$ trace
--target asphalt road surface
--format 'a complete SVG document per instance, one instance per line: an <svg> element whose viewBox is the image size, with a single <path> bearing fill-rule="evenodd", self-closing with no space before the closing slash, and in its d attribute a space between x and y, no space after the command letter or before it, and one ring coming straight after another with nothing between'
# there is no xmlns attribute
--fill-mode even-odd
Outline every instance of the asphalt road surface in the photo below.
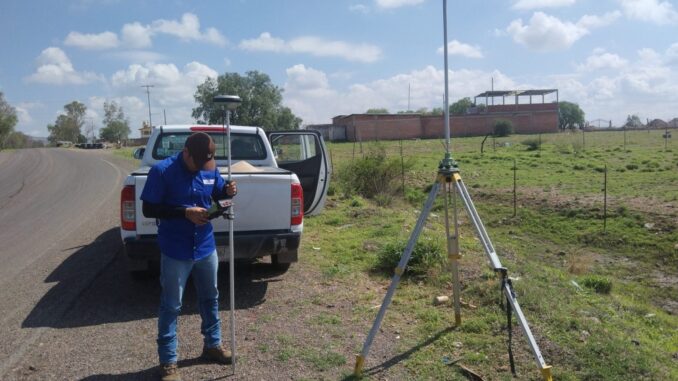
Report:
<svg viewBox="0 0 678 381"><path fill-rule="evenodd" d="M134 161L121 158L103 150L27 149L0 153L0 380L62 380L157 379L156 329L159 286L156 278L139 281L128 276L122 257L119 230L119 193L125 177L136 165ZM214 379L230 374L230 368L201 363L198 358L202 349L202 340L199 330L200 319L194 294L189 288L185 295L179 331L182 373L185 379ZM235 286L241 290L236 306L241 311L260 304L266 293L267 282L257 278L263 273L255 271L258 275L241 277ZM223 337L228 338L228 278L220 273L221 306Z"/></svg>

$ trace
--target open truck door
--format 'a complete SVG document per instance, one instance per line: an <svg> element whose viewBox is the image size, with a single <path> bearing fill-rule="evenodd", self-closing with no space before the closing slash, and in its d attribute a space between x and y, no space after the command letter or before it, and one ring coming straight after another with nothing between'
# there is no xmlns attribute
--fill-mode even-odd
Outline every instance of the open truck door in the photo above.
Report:
<svg viewBox="0 0 678 381"><path fill-rule="evenodd" d="M319 132L311 130L296 130L292 131L273 131L267 134L279 167L294 172L299 179L303 190L305 215L314 215L320 213L324 206L331 173L331 167L322 136Z"/></svg>

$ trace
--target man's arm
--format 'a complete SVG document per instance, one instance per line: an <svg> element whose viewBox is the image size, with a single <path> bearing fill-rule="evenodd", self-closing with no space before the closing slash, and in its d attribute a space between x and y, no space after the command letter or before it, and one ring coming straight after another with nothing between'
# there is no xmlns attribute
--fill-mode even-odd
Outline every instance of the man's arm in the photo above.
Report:
<svg viewBox="0 0 678 381"><path fill-rule="evenodd" d="M148 218L166 219L175 218L184 218L186 215L186 208L181 206L172 206L164 204L157 204L151 203L147 201L143 201L142 208L143 215Z"/></svg>

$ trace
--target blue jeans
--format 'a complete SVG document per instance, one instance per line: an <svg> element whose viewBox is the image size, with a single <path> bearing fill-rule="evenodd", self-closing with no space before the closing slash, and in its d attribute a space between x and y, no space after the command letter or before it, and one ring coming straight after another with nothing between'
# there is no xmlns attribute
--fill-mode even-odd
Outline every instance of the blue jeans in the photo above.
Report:
<svg viewBox="0 0 678 381"><path fill-rule="evenodd" d="M177 346L178 342L176 330L177 326L177 319L181 309L183 292L189 275L193 274L193 282L196 288L199 305L199 311L202 319L201 332L203 334L205 347L210 348L221 345L221 327L218 306L218 294L217 281L218 259L216 252L203 259L197 261L189 260L178 260L161 254L161 267L160 282L162 287L158 323L158 336L157 341L160 364L177 363Z"/></svg>

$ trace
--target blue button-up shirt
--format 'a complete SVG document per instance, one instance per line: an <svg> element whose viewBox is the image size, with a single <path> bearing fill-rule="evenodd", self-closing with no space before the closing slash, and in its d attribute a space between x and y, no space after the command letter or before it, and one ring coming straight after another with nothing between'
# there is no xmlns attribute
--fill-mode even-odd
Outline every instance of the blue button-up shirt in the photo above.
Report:
<svg viewBox="0 0 678 381"><path fill-rule="evenodd" d="M155 204L163 204L173 206L210 208L212 192L219 193L226 184L225 180L219 175L217 170L190 172L182 158L181 152L154 165L149 172L145 186L141 195L141 200ZM158 230L158 243L163 254L178 260L199 260L211 254L216 250L216 246L211 223L196 225L186 218L159 219Z"/></svg>

